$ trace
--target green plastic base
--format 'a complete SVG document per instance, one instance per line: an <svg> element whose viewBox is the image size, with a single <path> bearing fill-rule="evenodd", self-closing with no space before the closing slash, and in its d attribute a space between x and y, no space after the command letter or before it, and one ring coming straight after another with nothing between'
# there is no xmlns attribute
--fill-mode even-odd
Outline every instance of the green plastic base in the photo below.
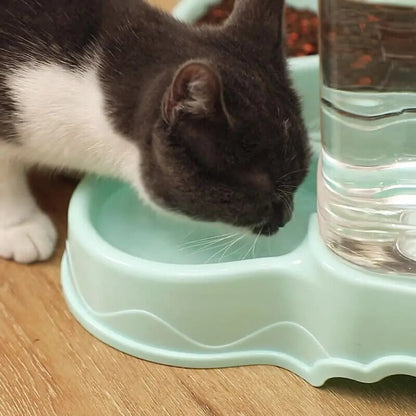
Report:
<svg viewBox="0 0 416 416"><path fill-rule="evenodd" d="M246 261L241 267L224 267L215 273L207 273L208 269L195 276L170 267L171 273L161 265L142 264L122 269L116 260L105 257L97 260L89 256L88 249L74 239L68 243L68 249L62 265L62 283L67 302L75 316L88 331L108 344L129 354L158 363L195 368L206 368L261 364L275 365L295 372L313 385L319 386L332 377L343 377L365 382L375 382L389 375L400 374L416 375L416 285L413 279L367 274L346 264L325 248L319 238L316 218L312 218L307 239L295 252L278 259L271 258Z"/></svg>
<svg viewBox="0 0 416 416"><path fill-rule="evenodd" d="M293 221L272 239L264 238L248 260L237 260L237 255L213 257L209 251L217 252L216 248L208 246L205 250L183 245L192 233L199 239L220 233L223 226L162 217L140 204L126 186L114 182L89 178L82 183L73 196L69 212L69 235L62 270L63 290L70 308L79 321L95 336L114 347L137 357L170 365L205 368L257 364L271 364L289 369L318 387L331 377L345 377L370 383L392 374L416 374L416 282L413 278L368 273L346 263L326 248L319 235L316 215L312 214L315 204L315 170L298 193ZM253 243L242 243L243 251ZM211 257L211 264L201 261Z"/></svg>

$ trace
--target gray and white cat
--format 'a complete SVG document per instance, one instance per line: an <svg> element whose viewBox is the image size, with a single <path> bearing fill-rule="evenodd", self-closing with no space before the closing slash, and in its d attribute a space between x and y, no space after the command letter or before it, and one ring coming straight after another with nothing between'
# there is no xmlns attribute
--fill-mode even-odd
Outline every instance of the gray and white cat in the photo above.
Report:
<svg viewBox="0 0 416 416"><path fill-rule="evenodd" d="M57 237L53 223L38 207L28 187L25 172L33 165L95 173L120 178L130 183L144 200L153 206L206 221L221 221L272 235L290 219L294 192L306 175L309 159L309 149L299 103L287 74L282 35L283 0L238 0L232 17L220 28L197 28L182 24L140 0L0 0L0 257L24 263L47 259L53 253Z"/></svg>

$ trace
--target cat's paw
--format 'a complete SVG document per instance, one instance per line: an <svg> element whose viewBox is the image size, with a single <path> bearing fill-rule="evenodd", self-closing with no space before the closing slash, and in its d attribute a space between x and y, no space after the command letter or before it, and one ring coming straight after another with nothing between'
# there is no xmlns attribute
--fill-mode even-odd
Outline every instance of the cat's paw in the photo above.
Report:
<svg viewBox="0 0 416 416"><path fill-rule="evenodd" d="M49 217L40 211L36 211L31 217L12 226L4 226L0 225L0 257L25 264L47 260L53 253L56 245L57 237L57 233L55 228Z"/></svg>

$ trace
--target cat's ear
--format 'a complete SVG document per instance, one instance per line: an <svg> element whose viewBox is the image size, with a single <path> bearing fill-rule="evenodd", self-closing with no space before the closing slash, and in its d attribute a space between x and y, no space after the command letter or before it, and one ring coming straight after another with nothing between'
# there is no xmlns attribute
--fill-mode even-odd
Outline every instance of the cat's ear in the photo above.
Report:
<svg viewBox="0 0 416 416"><path fill-rule="evenodd" d="M226 115L225 105L223 99L223 90L221 78L217 71L207 63L196 61L190 61L180 68L175 75L172 83L165 94L162 104L162 112L164 120L169 124L174 124L180 114L192 116L198 118L216 117Z"/></svg>
<svg viewBox="0 0 416 416"><path fill-rule="evenodd" d="M239 36L251 37L252 39L271 43L281 42L283 35L283 28L284 10L285 0L236 0L233 12L227 22L225 28Z"/></svg>

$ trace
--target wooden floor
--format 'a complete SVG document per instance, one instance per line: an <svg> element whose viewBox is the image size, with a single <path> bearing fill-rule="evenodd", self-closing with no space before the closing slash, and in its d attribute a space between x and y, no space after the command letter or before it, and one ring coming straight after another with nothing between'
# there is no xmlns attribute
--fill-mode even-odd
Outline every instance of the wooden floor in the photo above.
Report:
<svg viewBox="0 0 416 416"><path fill-rule="evenodd" d="M138 360L114 350L90 336L71 316L63 300L59 280L59 266L65 239L67 205L75 184L67 179L38 176L32 181L40 203L52 216L60 231L59 250L51 262L32 266L21 266L0 260L0 416L165 416L229 415L233 416L340 415L344 416L355 415L416 415L416 379L405 377L394 377L374 385L367 385L341 380L330 381L324 388L314 389L292 373L273 367L255 367L220 370L189 370L166 367ZM175 1L158 0L169 8Z"/></svg>

